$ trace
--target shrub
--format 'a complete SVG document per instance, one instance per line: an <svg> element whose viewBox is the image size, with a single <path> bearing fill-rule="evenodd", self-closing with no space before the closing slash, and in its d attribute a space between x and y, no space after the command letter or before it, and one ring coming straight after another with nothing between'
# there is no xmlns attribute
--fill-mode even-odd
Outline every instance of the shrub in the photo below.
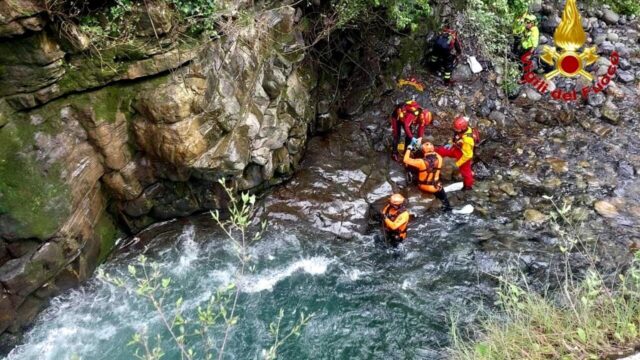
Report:
<svg viewBox="0 0 640 360"><path fill-rule="evenodd" d="M415 30L423 18L429 15L431 10L428 0L334 0L333 5L337 17L336 26L340 28L352 23L363 22L369 22L370 18L377 17L376 10L384 10L384 14L397 29L403 30L407 28Z"/></svg>
<svg viewBox="0 0 640 360"><path fill-rule="evenodd" d="M571 206L565 205L550 214L551 226L561 240L559 250L566 255L563 273L556 274L560 281L556 291L540 294L533 292L525 281L515 281L501 276L498 292L498 311L487 313L476 334L461 334L456 325L457 321L454 316L452 327L452 358L459 359L594 359L604 358L629 344L633 346L639 334L640 324L640 253L636 253L628 269L612 279L607 278L596 269L591 255L579 236L579 226L574 226L568 216ZM575 282L571 273L568 254L581 250L582 255L592 260L592 265L581 281ZM464 340L470 335L472 340Z"/></svg>

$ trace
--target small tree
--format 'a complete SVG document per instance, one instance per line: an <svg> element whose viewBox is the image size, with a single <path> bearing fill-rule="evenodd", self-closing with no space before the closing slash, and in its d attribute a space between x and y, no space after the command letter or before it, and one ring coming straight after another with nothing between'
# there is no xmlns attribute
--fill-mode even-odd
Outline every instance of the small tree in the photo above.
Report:
<svg viewBox="0 0 640 360"><path fill-rule="evenodd" d="M129 278L125 279L106 273L100 268L98 277L136 296L146 299L152 306L160 318L163 326L169 335L172 344L179 350L181 360L223 358L231 330L242 320L237 316L238 300L241 290L234 282L220 288L210 298L205 307L199 306L194 314L186 314L182 296L174 304L167 301L172 282L171 278L163 276L158 264L141 255L136 263L128 266ZM237 283L251 267L251 257L247 251L250 244L260 239L267 227L267 221L260 222L260 228L251 235L250 229L256 200L255 196L244 192L238 197L233 189L227 186L223 181L219 181L229 198L229 218L225 221L217 210L211 212L212 217L234 247L235 254L240 264L239 268L234 275ZM302 329L312 318L313 314L307 315L301 312L296 322L286 332L281 332L280 326L284 316L284 309L281 308L274 320L269 324L269 333L273 339L273 344L262 352L264 359L276 359L279 348L290 338L299 336ZM134 334L128 345L137 347L134 354L137 359L156 360L161 358L166 354L162 336L158 334L152 335L143 330ZM220 326L224 327L222 338L218 345L212 329ZM201 339L200 346L194 347L187 341L196 338Z"/></svg>

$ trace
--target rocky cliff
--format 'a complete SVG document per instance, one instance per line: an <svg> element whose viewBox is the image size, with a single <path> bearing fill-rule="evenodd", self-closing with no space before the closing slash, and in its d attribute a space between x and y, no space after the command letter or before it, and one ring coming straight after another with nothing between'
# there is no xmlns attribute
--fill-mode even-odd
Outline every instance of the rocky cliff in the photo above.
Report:
<svg viewBox="0 0 640 360"><path fill-rule="evenodd" d="M139 26L133 41L98 52L91 51L91 40L71 25L61 31L61 26L52 21L44 2L23 0L0 3L0 223L0 343L10 344L41 308L48 297L87 278L112 249L120 231L133 233L154 222L222 207L226 201L217 182L221 178L234 181L241 190L257 189L277 183L288 177L301 159L309 130L315 118L315 107L310 97L316 81L311 67L305 64L301 37L296 29L294 9L286 6L254 15L250 23L213 41L176 41L171 32L174 25L161 4L150 3L149 24Z"/></svg>

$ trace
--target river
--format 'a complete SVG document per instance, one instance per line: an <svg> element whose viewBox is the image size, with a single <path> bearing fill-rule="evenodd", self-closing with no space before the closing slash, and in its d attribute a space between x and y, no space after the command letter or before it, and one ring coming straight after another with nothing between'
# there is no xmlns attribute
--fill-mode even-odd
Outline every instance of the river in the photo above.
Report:
<svg viewBox="0 0 640 360"><path fill-rule="evenodd" d="M460 328L467 328L494 302L497 277L510 271L525 274L535 289L553 282L553 274L563 255L558 249L564 242L551 221L522 218L523 210L537 207L543 216L553 211L552 203L540 195L550 192L558 202L570 198L585 224L580 228L597 238L627 239L638 234L636 207L638 182L632 170L631 177L621 178L615 193L603 190L601 177L592 174L602 167L597 162L581 171L579 161L589 159L589 153L576 151L595 135L576 130L571 141L554 141L568 134L532 124L528 129L510 132L512 138L488 144L483 156L486 164L476 169L480 181L473 193L455 193L449 198L455 208L471 202L477 209L472 215L441 214L437 200L426 198L414 190L402 190L408 198L413 218L408 240L397 249L386 248L377 238L377 225L369 219L376 206L393 191L404 188L403 168L391 162L380 139L389 135L384 113L374 108L355 121L343 122L333 133L311 139L301 168L291 180L267 193L260 201L255 219L268 219L269 226L263 238L249 246L253 268L240 278L235 278L239 265L233 246L216 227L210 216L202 215L157 225L145 233L135 251L121 251L100 268L108 274L126 277L128 266L137 262L136 254L142 252L159 265L162 275L173 279L166 298L169 303L182 296L186 315L192 315L220 288L233 281L239 286L239 323L231 332L224 359L254 359L273 342L267 330L281 308L285 311L282 327L285 331L301 312L315 315L298 336L287 341L278 353L284 359L446 358L452 318L457 318ZM14 349L6 359L132 359L136 346L126 346L135 332L160 333L167 339L159 316L146 300L95 277L82 286L55 297L26 336L23 344ZM590 209L594 196L631 194L631 199L616 218L604 221ZM612 259L623 258L627 250L614 241L603 242L614 249ZM436 121L437 139L448 137L448 122ZM178 351L165 339L166 359L179 359ZM575 270L585 266L585 258L578 253L570 255ZM606 146L616 147L615 138L596 145L600 154L607 153ZM604 164L607 176L616 169ZM198 349L198 339L188 342ZM451 171L443 176L450 182ZM221 328L213 331L221 338ZM566 171L568 165L577 171Z"/></svg>

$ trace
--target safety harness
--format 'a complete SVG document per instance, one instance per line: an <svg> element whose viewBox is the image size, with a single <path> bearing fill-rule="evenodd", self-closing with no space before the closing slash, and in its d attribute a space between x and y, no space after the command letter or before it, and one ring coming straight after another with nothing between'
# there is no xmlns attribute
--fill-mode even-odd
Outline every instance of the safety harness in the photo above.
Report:
<svg viewBox="0 0 640 360"><path fill-rule="evenodd" d="M396 210L395 214L391 214L390 210L392 209L392 205L387 205L384 210L384 216L390 220L395 222L398 217L403 213L407 211L405 205L402 205L398 208L394 210ZM404 226L398 229L394 230L388 229L385 225L385 230L388 235L395 236L399 237L404 239L406 237L407 229L407 223Z"/></svg>
<svg viewBox="0 0 640 360"><path fill-rule="evenodd" d="M435 153L427 154L423 161L425 162L426 168L417 172L420 173L427 173L425 180L420 180L420 176L418 176L418 185L436 185L439 181L439 177L441 169L442 162Z"/></svg>

